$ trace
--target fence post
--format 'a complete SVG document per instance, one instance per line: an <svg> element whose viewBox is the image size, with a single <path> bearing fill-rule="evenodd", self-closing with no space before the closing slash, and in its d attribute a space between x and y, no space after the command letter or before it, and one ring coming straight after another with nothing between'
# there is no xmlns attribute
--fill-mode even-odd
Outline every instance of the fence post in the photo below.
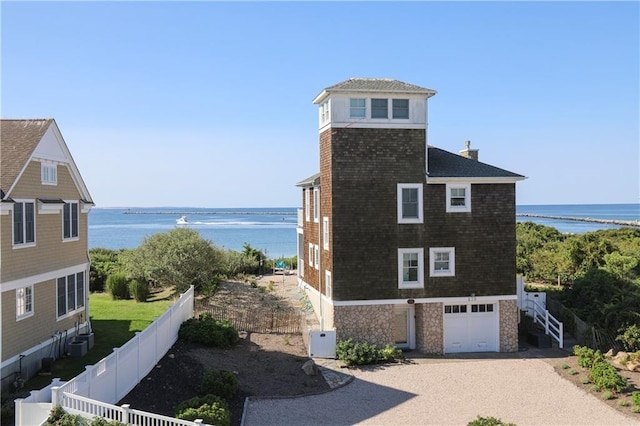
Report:
<svg viewBox="0 0 640 426"><path fill-rule="evenodd" d="M23 398L19 398L14 400L15 414L14 413L15 424L17 425L21 425L25 423L22 420L22 403L24 399Z"/></svg>
<svg viewBox="0 0 640 426"><path fill-rule="evenodd" d="M55 386L51 388L51 396L52 408L56 409L55 408L59 403L58 392L60 388L59 386Z"/></svg>
<svg viewBox="0 0 640 426"><path fill-rule="evenodd" d="M194 424L197 425L201 425L203 424L203 420L201 419L196 419L195 421L194 419Z"/></svg>
<svg viewBox="0 0 640 426"><path fill-rule="evenodd" d="M123 424L127 425L131 424L130 419L130 404L124 404L120 407L122 408L121 413L121 417L120 422L125 423Z"/></svg>
<svg viewBox="0 0 640 426"><path fill-rule="evenodd" d="M561 322L559 322L559 347L562 348L563 348L563 336L564 332L563 327L563 323Z"/></svg>

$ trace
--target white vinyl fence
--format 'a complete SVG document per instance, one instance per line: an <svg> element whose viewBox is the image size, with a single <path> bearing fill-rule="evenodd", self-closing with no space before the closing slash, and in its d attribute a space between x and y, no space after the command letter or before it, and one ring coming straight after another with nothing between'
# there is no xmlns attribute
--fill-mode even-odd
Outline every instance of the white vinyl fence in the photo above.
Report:
<svg viewBox="0 0 640 426"><path fill-rule="evenodd" d="M131 340L97 363L87 367L83 373L64 383L55 378L51 385L39 391L32 391L29 397L15 400L16 426L29 425L38 425L45 421L54 405L59 405L64 409L70 408L76 414L84 414L75 406L64 406L75 401L74 397L83 397L84 402L92 401L103 408L119 401L125 396L147 375L178 339L178 333L182 323L193 316L194 302L194 290L192 286L161 316L141 332L137 333ZM167 423L155 421L153 425L188 424L193 426L194 422L180 423ZM83 413L89 418L95 417L95 413L90 411ZM152 415L152 419L163 416ZM121 406L115 408L121 411Z"/></svg>

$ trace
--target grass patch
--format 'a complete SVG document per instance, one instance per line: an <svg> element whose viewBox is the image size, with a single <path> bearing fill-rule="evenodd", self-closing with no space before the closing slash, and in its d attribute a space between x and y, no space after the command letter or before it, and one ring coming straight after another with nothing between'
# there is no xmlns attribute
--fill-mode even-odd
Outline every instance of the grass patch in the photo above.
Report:
<svg viewBox="0 0 640 426"><path fill-rule="evenodd" d="M151 294L146 303L138 303L133 300L112 300L110 295L106 293L94 293L89 295L89 311L91 318L92 329L95 335L95 346L83 357L64 357L56 360L53 365L52 376L35 376L25 384L25 390L32 390L40 389L50 384L53 377L68 380L83 372L88 365L93 365L113 352L114 348L120 347L134 336L136 332L142 331L158 317L162 315L174 301L171 295L172 289Z"/></svg>

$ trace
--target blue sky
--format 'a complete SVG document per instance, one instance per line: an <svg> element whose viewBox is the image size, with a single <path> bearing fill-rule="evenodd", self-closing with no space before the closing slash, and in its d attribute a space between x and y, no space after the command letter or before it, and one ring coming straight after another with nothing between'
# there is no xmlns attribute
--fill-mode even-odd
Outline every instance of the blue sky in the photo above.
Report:
<svg viewBox="0 0 640 426"><path fill-rule="evenodd" d="M393 78L439 91L429 102L429 142L437 147L458 153L470 139L484 162L528 176L517 184L517 204L637 203L640 199L640 11L638 2L180 2L1 2L1 114L3 118L55 117L97 206L290 207L301 205L300 192L295 183L319 171L317 107L310 102L324 88L352 77Z"/></svg>

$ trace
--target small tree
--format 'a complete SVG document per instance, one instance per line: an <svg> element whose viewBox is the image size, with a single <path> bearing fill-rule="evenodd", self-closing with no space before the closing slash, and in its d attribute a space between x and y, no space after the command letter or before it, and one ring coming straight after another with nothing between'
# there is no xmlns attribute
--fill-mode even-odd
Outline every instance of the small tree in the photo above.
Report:
<svg viewBox="0 0 640 426"><path fill-rule="evenodd" d="M124 257L123 262L128 275L139 279L152 280L163 287L175 286L176 292L185 292L190 285L194 285L195 290L199 292L202 286L208 284L222 269L222 252L215 249L211 242L202 238L197 231L186 228L177 228L166 233L155 234L144 239L140 247L127 253Z"/></svg>

